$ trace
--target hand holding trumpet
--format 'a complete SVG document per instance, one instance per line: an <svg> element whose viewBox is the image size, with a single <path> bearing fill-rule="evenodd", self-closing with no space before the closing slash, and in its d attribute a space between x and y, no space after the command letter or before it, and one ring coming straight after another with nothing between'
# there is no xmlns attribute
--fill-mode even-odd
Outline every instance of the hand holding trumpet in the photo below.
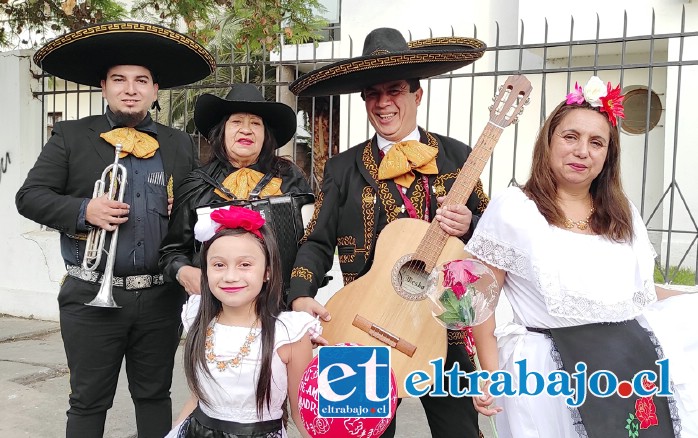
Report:
<svg viewBox="0 0 698 438"><path fill-rule="evenodd" d="M106 192L104 195L93 198L89 201L86 210L86 221L93 226L101 228L107 231L113 231L121 224L127 222L130 209L129 204L115 200L110 200Z"/></svg>

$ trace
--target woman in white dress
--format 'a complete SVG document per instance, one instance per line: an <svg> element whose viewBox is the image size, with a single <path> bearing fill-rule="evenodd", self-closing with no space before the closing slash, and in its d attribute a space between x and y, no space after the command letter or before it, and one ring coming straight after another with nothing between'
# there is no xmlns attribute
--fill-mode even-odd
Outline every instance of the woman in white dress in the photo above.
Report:
<svg viewBox="0 0 698 438"><path fill-rule="evenodd" d="M655 254L641 216L621 189L619 135L616 125L618 115L622 117L622 95L594 76L584 88L577 86L546 120L535 143L530 179L521 187L510 187L492 199L465 249L492 268L514 311L514 322L496 327L494 316L473 330L482 368L490 371L503 370L511 373L513 386L526 385L532 390L536 379L521 376L523 359L527 370L545 375L562 369L571 375L580 370L574 365L585 362L588 376L599 370L611 370L622 381L631 381L637 372L649 369L662 376L657 361L668 357L671 396L627 394L628 385L609 397L588 396L582 405L570 408L564 395L521 395L494 399L489 392L491 382L486 383L484 396L473 398L478 411L485 415L496 415L499 437L575 438L580 437L698 437L698 337L693 326L698 305L698 295L680 295L654 286L653 277ZM662 382L643 379L643 388L651 389Z"/></svg>
<svg viewBox="0 0 698 438"><path fill-rule="evenodd" d="M202 257L202 294L191 296L183 311L183 323L188 332L184 356L184 368L192 395L179 416L178 423L167 437L214 437L218 438L249 437L279 438L287 436L282 420L284 404L288 395L292 417L302 436L309 437L302 425L297 404L300 379L313 354L309 335L318 323L306 312L281 312L283 283L279 252L272 233L258 212L238 207L217 209L209 215L199 217L195 230L196 238L203 242Z"/></svg>

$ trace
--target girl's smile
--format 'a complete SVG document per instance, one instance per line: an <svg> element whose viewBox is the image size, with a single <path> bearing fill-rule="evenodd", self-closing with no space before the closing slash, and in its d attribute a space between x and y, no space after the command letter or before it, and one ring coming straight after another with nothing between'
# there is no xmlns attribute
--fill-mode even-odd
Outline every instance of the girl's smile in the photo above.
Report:
<svg viewBox="0 0 698 438"><path fill-rule="evenodd" d="M267 262L261 242L253 235L249 233L244 234L223 236L212 243L207 254L207 274L209 287L212 293L222 304L222 319L227 320L226 315L234 319L234 315L240 315L253 313L254 304L263 287L267 274Z"/></svg>

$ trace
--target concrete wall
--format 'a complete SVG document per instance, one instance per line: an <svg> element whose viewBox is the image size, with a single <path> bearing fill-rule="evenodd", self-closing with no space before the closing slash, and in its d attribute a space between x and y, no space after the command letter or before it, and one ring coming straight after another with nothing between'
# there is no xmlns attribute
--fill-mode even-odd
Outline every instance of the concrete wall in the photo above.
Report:
<svg viewBox="0 0 698 438"><path fill-rule="evenodd" d="M0 52L0 82L4 84L0 89L0 130L3 134L0 146L0 154L4 160L0 182L0 203L3 213L0 217L0 232L3 249L0 253L0 312L20 316L57 320L58 316L56 297L60 281L65 271L59 251L58 236L57 232L41 230L39 225L20 216L16 211L14 197L36 159L42 147L40 130L42 117L40 101L32 95L39 85L32 75L30 60L33 51Z"/></svg>

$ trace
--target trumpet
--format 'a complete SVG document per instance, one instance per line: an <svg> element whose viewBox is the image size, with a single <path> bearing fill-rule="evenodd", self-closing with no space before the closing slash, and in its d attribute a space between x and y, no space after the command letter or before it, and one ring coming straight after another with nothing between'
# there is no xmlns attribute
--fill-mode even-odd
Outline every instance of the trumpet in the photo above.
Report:
<svg viewBox="0 0 698 438"><path fill-rule="evenodd" d="M107 260L100 288L95 298L86 304L91 306L113 308L120 308L113 299L112 291L113 273L117 245L119 226L111 234L109 251L105 251L104 247L107 231L102 228L94 228L89 231L82 263L82 268L87 271L94 271L100 264L103 252L107 252ZM127 180L127 168L119 163L119 156L122 150L122 144L115 144L115 159L113 164L107 166L103 171L100 179L95 182L93 193L93 198L103 196L108 183L108 199L123 202Z"/></svg>

